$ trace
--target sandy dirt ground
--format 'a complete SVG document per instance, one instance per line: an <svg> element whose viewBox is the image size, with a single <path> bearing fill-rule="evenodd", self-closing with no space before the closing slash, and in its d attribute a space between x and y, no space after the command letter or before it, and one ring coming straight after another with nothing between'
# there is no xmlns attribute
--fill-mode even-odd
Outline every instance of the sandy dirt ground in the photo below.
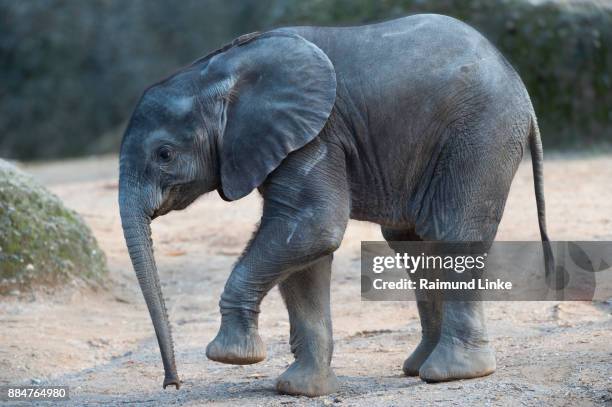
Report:
<svg viewBox="0 0 612 407"><path fill-rule="evenodd" d="M498 371L486 378L429 385L419 379L402 377L401 364L420 339L420 327L415 302L361 302L360 295L359 249L361 240L382 240L377 225L352 221L334 261L332 300L335 342L333 365L342 385L338 394L313 399L276 395L273 381L292 361L288 343L289 324L286 311L276 288L264 301L259 327L269 353L266 361L250 366L222 365L205 358L205 345L215 336L219 323L218 300L231 266L250 237L260 213L261 201L256 194L234 203L225 203L214 193L201 198L185 211L171 213L153 223L157 259L175 337L177 364L184 386L179 390L161 390L163 372L153 329L128 258L121 231L117 201L117 157L103 157L25 167L86 219L107 255L111 278L106 287L93 289L76 282L56 293L39 292L0 299L0 384L53 384L70 386L72 405L121 405L127 401L147 405L336 405L340 406L471 405L612 405L612 302L492 302L486 304L491 340L497 352ZM612 156L552 156L545 164L549 232L554 240L612 240ZM515 179L497 240L538 240L538 232L530 162L523 162Z"/></svg>

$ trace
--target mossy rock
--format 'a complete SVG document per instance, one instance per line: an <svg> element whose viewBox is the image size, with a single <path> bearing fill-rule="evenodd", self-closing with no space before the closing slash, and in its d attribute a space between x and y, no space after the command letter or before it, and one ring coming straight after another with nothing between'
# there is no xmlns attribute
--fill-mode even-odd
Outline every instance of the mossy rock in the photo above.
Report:
<svg viewBox="0 0 612 407"><path fill-rule="evenodd" d="M80 279L90 283L100 283L107 270L105 257L88 227L77 213L65 207L57 196L48 191L29 176L5 161L0 160L0 294L5 294L17 290L27 290L39 285L54 286L76 279Z"/></svg>

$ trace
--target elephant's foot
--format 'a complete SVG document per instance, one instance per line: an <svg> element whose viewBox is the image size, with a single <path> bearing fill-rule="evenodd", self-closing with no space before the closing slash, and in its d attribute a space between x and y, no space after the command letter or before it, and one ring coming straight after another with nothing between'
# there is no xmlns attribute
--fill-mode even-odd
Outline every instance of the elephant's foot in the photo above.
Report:
<svg viewBox="0 0 612 407"><path fill-rule="evenodd" d="M435 341L431 340L427 340L423 338L415 349L411 354L404 362L402 367L403 371L406 376L418 376L420 368L433 351L437 344L437 340Z"/></svg>
<svg viewBox="0 0 612 407"><path fill-rule="evenodd" d="M339 388L339 384L336 376L331 367L327 366L323 367L324 368L301 364L296 361L277 379L276 386L277 391L282 394L297 395L302 395L310 397L315 397L325 395L336 392Z"/></svg>
<svg viewBox="0 0 612 407"><path fill-rule="evenodd" d="M210 359L221 363L241 365L252 364L262 361L266 358L266 349L258 333L256 325L246 323L238 319L232 319L227 321L224 316L218 334L212 342L208 344L206 351L206 356Z"/></svg>
<svg viewBox="0 0 612 407"><path fill-rule="evenodd" d="M459 342L454 342L450 344L441 340L433 351L419 369L419 375L425 382L439 382L480 377L488 375L494 372L496 367L495 353L491 348L485 345L474 348L468 348L463 344Z"/></svg>

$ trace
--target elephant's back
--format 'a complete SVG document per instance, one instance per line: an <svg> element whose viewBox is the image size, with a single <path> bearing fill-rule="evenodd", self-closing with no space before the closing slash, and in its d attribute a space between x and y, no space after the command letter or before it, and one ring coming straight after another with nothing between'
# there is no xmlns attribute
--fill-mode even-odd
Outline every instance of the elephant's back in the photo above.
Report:
<svg viewBox="0 0 612 407"><path fill-rule="evenodd" d="M363 95L376 94L407 96L429 93L433 84L453 86L475 82L485 84L490 90L492 85L505 87L509 86L522 93L522 84L515 71L494 46L474 28L452 17L435 14L418 14L375 24L350 27L291 27L279 29L296 33L315 44L327 54L335 68L338 79L352 89L360 88ZM502 93L509 91L505 88Z"/></svg>
<svg viewBox="0 0 612 407"><path fill-rule="evenodd" d="M379 134L358 134L359 138L386 137L391 142L400 142L399 138L408 136L403 129L411 129L416 137L430 137L428 129L432 122L452 121L464 114L461 107L467 98L472 98L472 102L482 101L482 108L492 113L513 107L532 115L532 109L527 92L517 73L496 48L474 28L454 18L436 14L419 14L375 24L351 27L292 27L280 29L295 33L314 43L328 55L336 71L339 98L360 110L360 116L368 118L364 128Z"/></svg>

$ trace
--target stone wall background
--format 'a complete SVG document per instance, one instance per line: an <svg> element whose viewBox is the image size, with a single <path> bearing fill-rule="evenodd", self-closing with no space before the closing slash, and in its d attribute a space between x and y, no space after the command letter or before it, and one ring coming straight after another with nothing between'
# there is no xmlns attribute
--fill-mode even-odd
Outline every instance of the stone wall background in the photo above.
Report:
<svg viewBox="0 0 612 407"><path fill-rule="evenodd" d="M186 0L179 2L155 0L96 0L82 1L60 0L33 0L27 2L0 0L0 157L20 159L42 159L112 152L117 152L123 128L142 90L148 85L243 33L284 25L302 24L339 25L360 24L422 12L434 12L454 16L477 27L496 45L519 71L533 99L546 148L596 149L612 143L612 0L536 1L514 0Z"/></svg>

